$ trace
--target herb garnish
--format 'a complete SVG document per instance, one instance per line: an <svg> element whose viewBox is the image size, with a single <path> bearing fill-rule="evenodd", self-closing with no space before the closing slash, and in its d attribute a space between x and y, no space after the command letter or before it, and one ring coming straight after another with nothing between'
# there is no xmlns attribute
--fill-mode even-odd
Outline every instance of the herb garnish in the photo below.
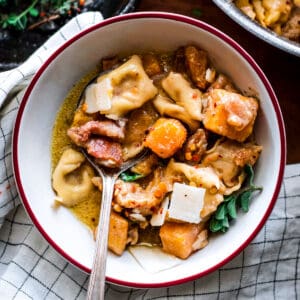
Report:
<svg viewBox="0 0 300 300"><path fill-rule="evenodd" d="M139 179L144 177L144 175L136 173L129 171L125 172L122 172L120 176L123 181L127 182L131 182Z"/></svg>
<svg viewBox="0 0 300 300"><path fill-rule="evenodd" d="M243 187L239 190L235 192L230 195L224 197L224 201L219 205L216 211L213 215L210 221L209 227L211 232L223 232L223 233L227 231L230 225L230 220L237 218L237 209L241 208L243 212L248 212L250 200L251 196L254 191L261 191L263 187L255 186L253 183L254 173L253 169L251 165L246 165L244 170L247 174L247 178L245 183Z"/></svg>

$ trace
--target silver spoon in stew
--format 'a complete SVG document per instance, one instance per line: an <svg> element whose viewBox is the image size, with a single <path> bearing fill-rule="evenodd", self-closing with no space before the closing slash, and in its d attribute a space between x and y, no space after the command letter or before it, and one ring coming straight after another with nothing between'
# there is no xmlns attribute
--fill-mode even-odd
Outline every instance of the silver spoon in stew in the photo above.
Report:
<svg viewBox="0 0 300 300"><path fill-rule="evenodd" d="M105 285L105 278L106 264L108 241L109 226L112 197L113 197L114 185L116 180L120 174L130 168L144 158L148 150L145 150L136 157L122 164L120 168L111 169L103 167L99 167L87 153L83 149L83 152L86 158L95 169L102 179L102 197L101 204L98 227L96 238L96 247L88 288L87 295L87 300L104 299Z"/></svg>
<svg viewBox="0 0 300 300"><path fill-rule="evenodd" d="M91 274L88 287L87 296L87 300L104 299L105 285L105 277L107 253L109 228L111 205L115 182L121 173L127 170L136 164L144 158L149 151L145 150L142 151L134 157L124 162L121 160L114 161L113 154L110 159L102 159L97 158L97 152L101 147L103 142L105 148L109 152L110 145L105 138L118 138L118 128L124 126L124 120L115 121L107 119L101 122L105 124L104 128L97 128L97 121L93 121L85 125L84 130L88 130L92 131L92 134L101 134L102 130L107 134L107 128L113 128L111 135L106 135L104 139L98 138L91 139L89 142L87 140L83 140L83 135L87 139L87 134L82 134L72 127L68 130L68 134L75 144L77 144L86 158L102 179L102 198L101 202L98 226L96 237L96 245ZM94 83L96 78L94 78L86 85L79 98L77 108L80 108L84 101L84 96L90 84ZM97 75L97 78L102 75L109 71L105 71ZM111 146L112 147L116 144L113 140ZM111 149L111 153L119 152ZM82 146L82 145L87 142L89 143Z"/></svg>

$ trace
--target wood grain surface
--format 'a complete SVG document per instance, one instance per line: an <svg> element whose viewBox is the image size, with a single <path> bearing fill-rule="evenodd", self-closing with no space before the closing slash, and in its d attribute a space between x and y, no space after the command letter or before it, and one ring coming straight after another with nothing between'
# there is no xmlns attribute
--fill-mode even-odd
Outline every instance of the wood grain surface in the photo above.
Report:
<svg viewBox="0 0 300 300"><path fill-rule="evenodd" d="M208 23L223 31L236 41L251 55L261 68L269 80L277 96L283 115L285 123L287 139L287 163L295 163L300 162L300 58L287 53L270 45L248 32L228 17L210 0L140 0L136 10L139 11L161 11L179 13L199 19Z"/></svg>

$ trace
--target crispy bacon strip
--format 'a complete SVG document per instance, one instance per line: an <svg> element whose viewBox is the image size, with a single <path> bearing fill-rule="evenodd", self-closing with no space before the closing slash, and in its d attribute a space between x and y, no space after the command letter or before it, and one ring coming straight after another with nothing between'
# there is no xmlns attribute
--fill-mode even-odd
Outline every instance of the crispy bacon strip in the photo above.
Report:
<svg viewBox="0 0 300 300"><path fill-rule="evenodd" d="M107 167L115 168L116 167L120 167L123 161L122 156L122 149L120 144L116 142L110 141L104 138L94 138L96 139L91 139L86 143L87 153L96 158L97 163L98 163Z"/></svg>
<svg viewBox="0 0 300 300"><path fill-rule="evenodd" d="M68 130L67 134L72 140L75 143L79 146L83 146L88 140L92 134L108 137L114 140L119 141L123 140L125 136L125 121L123 120L116 121L108 120L102 121L90 121L81 126L77 127L72 127Z"/></svg>

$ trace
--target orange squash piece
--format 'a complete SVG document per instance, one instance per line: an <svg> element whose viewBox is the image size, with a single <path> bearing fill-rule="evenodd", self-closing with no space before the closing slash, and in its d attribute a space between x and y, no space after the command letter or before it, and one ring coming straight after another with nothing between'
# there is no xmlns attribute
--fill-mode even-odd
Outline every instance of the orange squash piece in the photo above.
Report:
<svg viewBox="0 0 300 300"><path fill-rule="evenodd" d="M204 118L203 123L205 128L218 134L240 142L242 142L246 140L252 132L258 109L258 101L251 97L247 97L237 93L231 92L221 89L212 89L207 96L207 100L208 104L204 112Z"/></svg>
<svg viewBox="0 0 300 300"><path fill-rule="evenodd" d="M176 153L182 146L186 139L187 135L187 131L183 124L179 120L170 118L159 118L149 130L149 132L145 140L144 145L149 148L161 158L166 158L170 157Z"/></svg>
<svg viewBox="0 0 300 300"><path fill-rule="evenodd" d="M109 233L108 238L108 248L113 252L118 255L122 255L122 254L125 249L127 243L128 227L128 221L124 218L118 214L112 211L110 217Z"/></svg>
<svg viewBox="0 0 300 300"><path fill-rule="evenodd" d="M185 259L191 255L193 251L193 245L196 240L198 235L200 232L200 228L199 224L184 223L166 222L160 229L160 233L159 233L162 243L164 251L170 254L172 254L182 259Z"/></svg>

